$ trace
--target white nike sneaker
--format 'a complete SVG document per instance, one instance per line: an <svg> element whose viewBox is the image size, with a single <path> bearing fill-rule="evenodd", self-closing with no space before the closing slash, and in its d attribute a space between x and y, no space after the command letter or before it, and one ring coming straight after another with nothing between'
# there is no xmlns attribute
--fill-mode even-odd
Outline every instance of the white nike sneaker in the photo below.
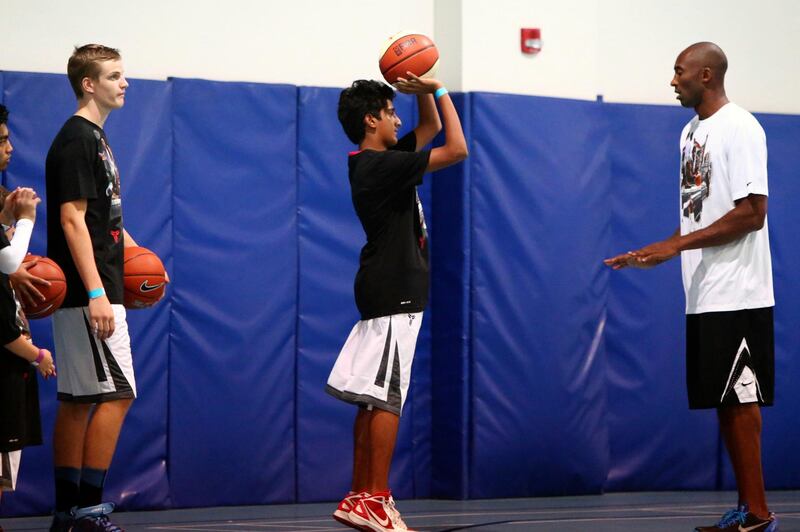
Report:
<svg viewBox="0 0 800 532"><path fill-rule="evenodd" d="M339 504L336 510L333 514L333 518L344 525L361 530L361 527L353 524L350 516L358 501L365 496L370 496L367 492L356 493L351 491Z"/></svg>
<svg viewBox="0 0 800 532"><path fill-rule="evenodd" d="M350 519L351 523L362 528L364 530L379 532L391 532L395 531L406 532L412 532L406 525L402 519L399 512L396 508L390 491L385 491L362 497L358 501L353 509L350 513Z"/></svg>

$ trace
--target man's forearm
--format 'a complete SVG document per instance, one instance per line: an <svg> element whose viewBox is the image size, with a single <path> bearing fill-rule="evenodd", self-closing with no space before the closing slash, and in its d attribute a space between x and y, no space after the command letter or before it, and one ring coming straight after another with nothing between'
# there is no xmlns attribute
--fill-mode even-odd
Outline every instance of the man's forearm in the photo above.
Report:
<svg viewBox="0 0 800 532"><path fill-rule="evenodd" d="M738 205L722 217L707 227L678 237L677 242L680 251L725 245L740 239L751 232L759 230L763 227L763 218L760 214L745 207L740 209Z"/></svg>
<svg viewBox="0 0 800 532"><path fill-rule="evenodd" d="M63 223L64 234L73 260L86 290L91 290L97 288L101 288L103 285L96 267L91 239L88 229L83 220Z"/></svg>

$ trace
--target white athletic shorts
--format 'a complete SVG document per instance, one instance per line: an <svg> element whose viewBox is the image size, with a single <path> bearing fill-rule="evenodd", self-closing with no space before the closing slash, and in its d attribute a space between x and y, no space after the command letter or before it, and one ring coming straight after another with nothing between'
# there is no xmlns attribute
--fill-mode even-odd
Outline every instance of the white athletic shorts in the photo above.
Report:
<svg viewBox="0 0 800 532"><path fill-rule="evenodd" d="M0 489L3 491L12 491L15 489L21 456L21 450L5 452L0 452Z"/></svg>
<svg viewBox="0 0 800 532"><path fill-rule="evenodd" d="M87 307L79 307L59 309L53 314L53 330L57 371L58 400L62 401L84 403L96 403L124 399L132 399L136 397L136 386L125 309L123 305L113 304L115 330L111 337L101 342L92 334Z"/></svg>
<svg viewBox="0 0 800 532"><path fill-rule="evenodd" d="M326 392L344 401L369 408L376 408L400 415L407 395L416 343L422 320L423 312L409 314L398 314L359 321L353 328L338 357L327 382Z"/></svg>

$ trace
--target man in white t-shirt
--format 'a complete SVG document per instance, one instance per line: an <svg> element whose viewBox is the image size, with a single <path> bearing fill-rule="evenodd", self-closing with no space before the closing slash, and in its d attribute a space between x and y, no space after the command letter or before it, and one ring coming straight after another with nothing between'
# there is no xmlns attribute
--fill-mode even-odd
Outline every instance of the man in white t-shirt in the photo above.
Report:
<svg viewBox="0 0 800 532"><path fill-rule="evenodd" d="M682 106L694 108L697 114L681 133L680 202L680 228L668 239L608 259L604 262L615 270L627 267L649 268L680 255L687 313L687 384L690 409L717 408L721 432L735 472L739 497L737 508L725 514L716 525L695 529L702 532L746 530L756 532L777 532L778 522L768 509L764 490L760 445L761 421L760 406L771 406L774 394L773 290L767 220L767 153L765 133L755 117L727 99L723 82L728 62L722 50L713 43L701 42L688 47L677 58L671 83Z"/></svg>

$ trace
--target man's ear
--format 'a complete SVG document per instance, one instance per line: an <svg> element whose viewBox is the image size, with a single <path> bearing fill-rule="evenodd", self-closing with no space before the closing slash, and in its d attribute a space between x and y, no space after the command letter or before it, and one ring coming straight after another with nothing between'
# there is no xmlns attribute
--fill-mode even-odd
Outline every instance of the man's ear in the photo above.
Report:
<svg viewBox="0 0 800 532"><path fill-rule="evenodd" d="M701 78L703 83L707 83L711 81L713 77L713 73L711 68L709 67L704 67L701 72Z"/></svg>
<svg viewBox="0 0 800 532"><path fill-rule="evenodd" d="M373 114L367 113L364 118L364 122L365 126L371 128L375 128L377 125L377 118L372 115Z"/></svg>
<svg viewBox="0 0 800 532"><path fill-rule="evenodd" d="M91 78L87 76L81 80L81 87L82 91L85 95L94 93L94 83Z"/></svg>

